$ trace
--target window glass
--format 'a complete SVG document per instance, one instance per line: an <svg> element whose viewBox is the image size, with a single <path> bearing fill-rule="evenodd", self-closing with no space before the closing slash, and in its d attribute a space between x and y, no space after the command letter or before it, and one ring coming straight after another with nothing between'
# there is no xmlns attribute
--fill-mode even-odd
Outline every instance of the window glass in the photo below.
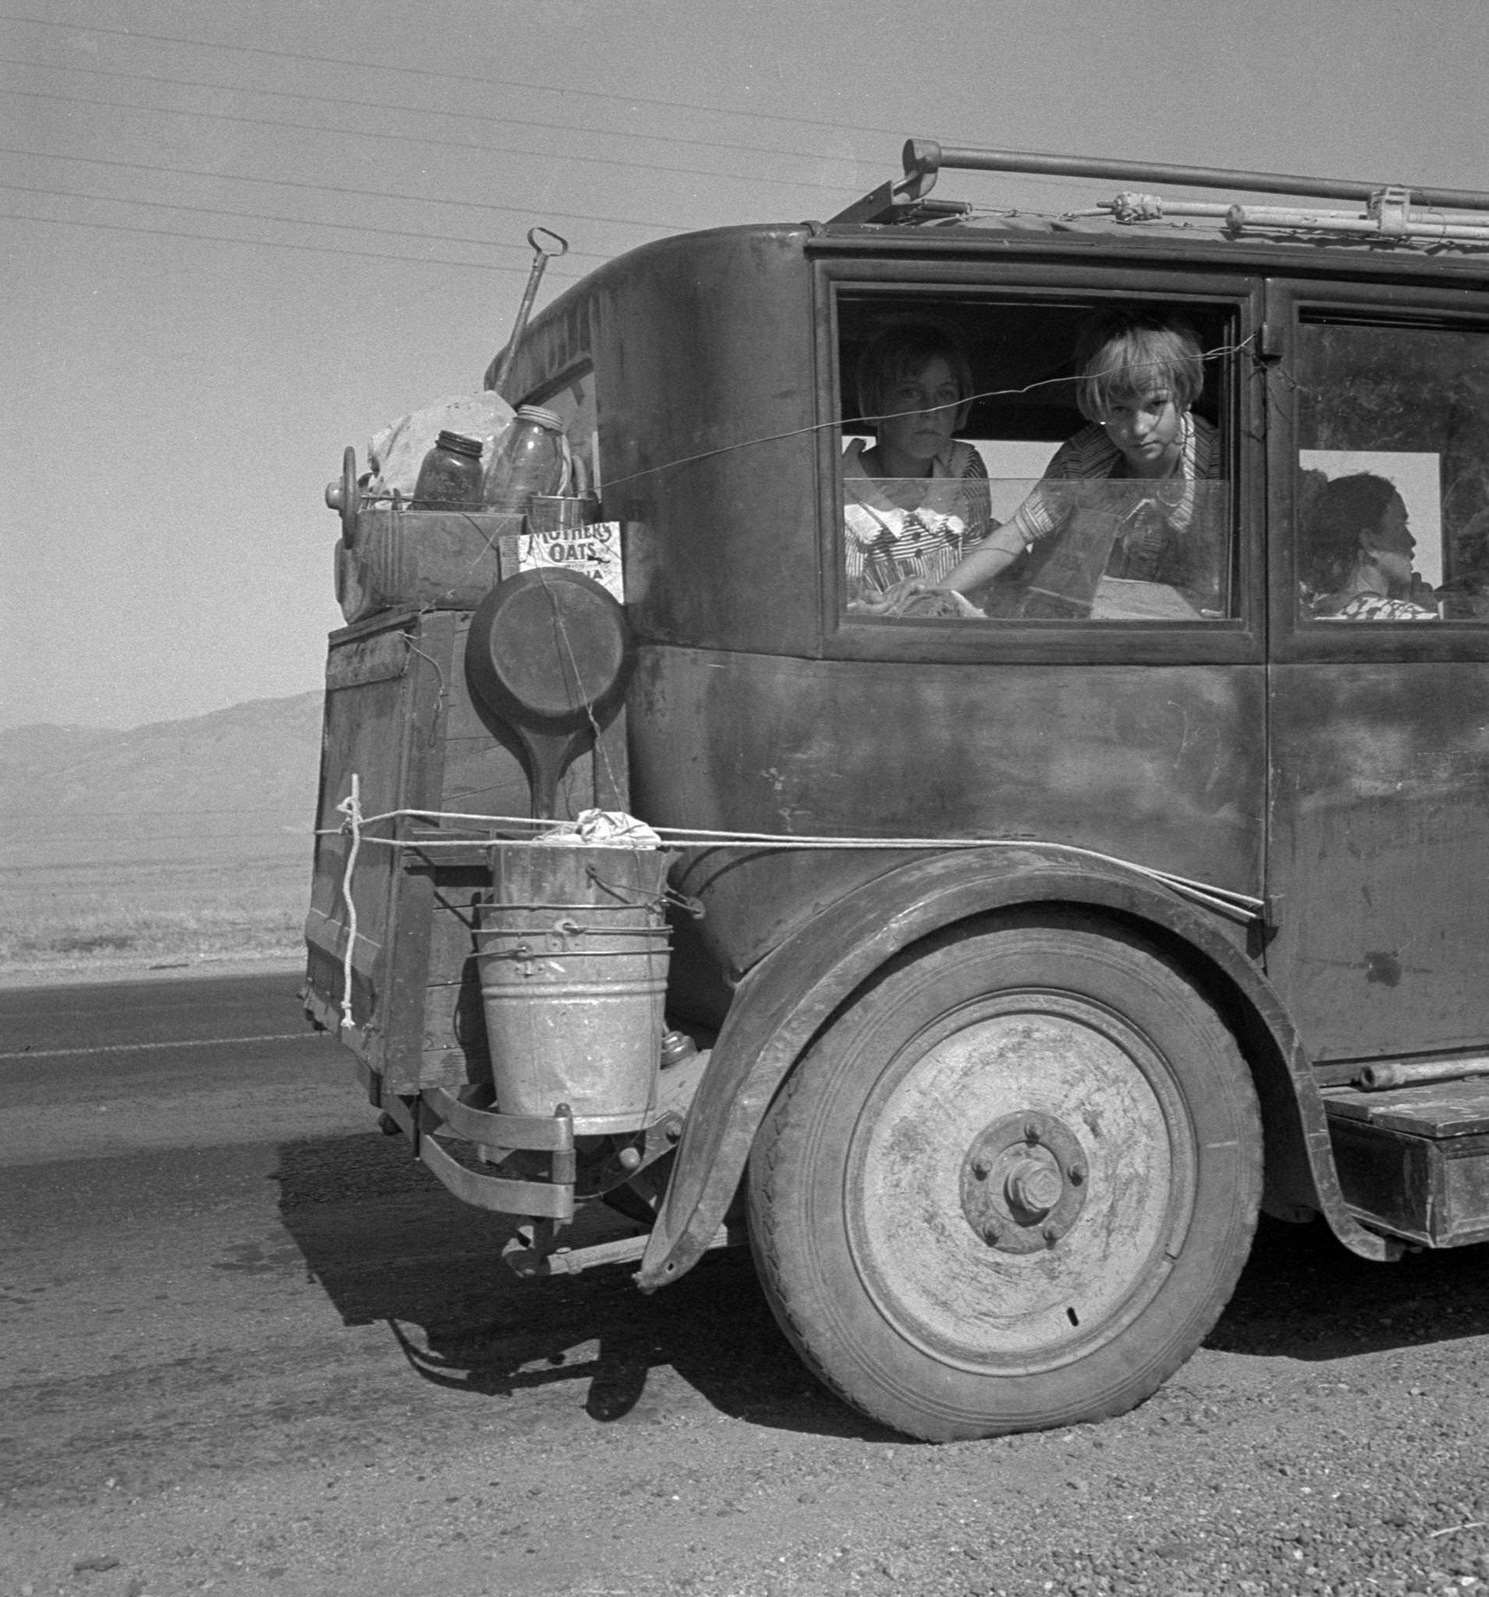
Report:
<svg viewBox="0 0 1489 1597"><path fill-rule="evenodd" d="M1475 331L1318 321L1301 327L1298 368L1299 404L1297 583L1299 617L1306 622L1439 621L1489 622L1489 335Z"/></svg>
<svg viewBox="0 0 1489 1597"><path fill-rule="evenodd" d="M850 619L976 623L1203 622L1233 616L1231 494L1219 422L1232 315L1225 307L1187 307L1181 316L1163 304L907 299L867 294L840 300L840 378L845 410L841 467L843 592Z"/></svg>

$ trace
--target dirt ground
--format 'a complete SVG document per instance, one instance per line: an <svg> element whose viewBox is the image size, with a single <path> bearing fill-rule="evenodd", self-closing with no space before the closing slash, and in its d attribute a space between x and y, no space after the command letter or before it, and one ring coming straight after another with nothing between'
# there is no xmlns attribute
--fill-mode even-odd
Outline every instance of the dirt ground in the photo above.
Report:
<svg viewBox="0 0 1489 1597"><path fill-rule="evenodd" d="M1489 1591L1489 1248L1367 1265L1315 1232L1265 1224L1234 1301L1198 1355L1143 1407L1104 1425L931 1448L868 1425L812 1383L775 1327L742 1251L713 1254L679 1284L647 1299L620 1268L549 1282L520 1282L496 1260L504 1224L457 1204L374 1125L334 1044L311 1037L241 1049L6 1062L0 1073L0 1335L0 1596L172 1597L198 1591L285 1597L507 1597L781 1597L818 1594L1351 1593Z"/></svg>

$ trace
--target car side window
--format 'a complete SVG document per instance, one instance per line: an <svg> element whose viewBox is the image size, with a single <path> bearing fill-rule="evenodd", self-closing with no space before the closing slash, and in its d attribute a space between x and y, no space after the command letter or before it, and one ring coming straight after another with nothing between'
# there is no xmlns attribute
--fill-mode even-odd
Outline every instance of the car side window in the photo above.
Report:
<svg viewBox="0 0 1489 1597"><path fill-rule="evenodd" d="M1299 413L1296 568L1298 617L1304 623L1459 621L1489 623L1489 333L1455 328L1371 324L1318 317L1299 328L1297 370Z"/></svg>
<svg viewBox="0 0 1489 1597"><path fill-rule="evenodd" d="M1226 307L1186 307L1182 314L1162 303L906 298L864 292L840 300L842 564L846 620L982 623L1207 622L1235 615L1229 451L1221 429L1232 316Z"/></svg>

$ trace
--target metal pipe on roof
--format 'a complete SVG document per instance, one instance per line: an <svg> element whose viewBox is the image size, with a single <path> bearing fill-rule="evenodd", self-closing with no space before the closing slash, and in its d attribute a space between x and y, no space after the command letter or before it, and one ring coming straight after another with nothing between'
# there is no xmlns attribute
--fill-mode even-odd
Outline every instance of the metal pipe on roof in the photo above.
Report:
<svg viewBox="0 0 1489 1597"><path fill-rule="evenodd" d="M1113 213L1120 220L1163 220L1170 217L1199 218L1230 218L1240 211L1242 221L1302 225L1347 229L1357 224L1360 231L1380 231L1380 219L1367 213L1252 205L1240 206L1228 201L1207 202L1154 196L1121 194L1111 201L1097 201L1094 212L1073 214ZM1451 212L1434 207L1413 207L1405 222L1410 230L1430 231L1442 227L1466 227L1481 229L1489 225L1482 212ZM1143 204L1151 210L1150 215L1134 215Z"/></svg>
<svg viewBox="0 0 1489 1597"><path fill-rule="evenodd" d="M1101 178L1119 182L1143 182L1368 201L1374 193L1392 185L1160 163L1130 163L1112 159L1064 156L1012 151L944 148L934 140L910 139L904 145L903 158L906 176L932 179L939 168L1016 172L1026 174ZM1410 196L1413 204L1479 210L1489 209L1489 194L1473 191L1411 187Z"/></svg>
<svg viewBox="0 0 1489 1597"><path fill-rule="evenodd" d="M1387 232L1378 218L1348 216L1341 213L1313 213L1285 207L1235 205L1229 208L1228 225L1238 232L1246 228L1308 230L1377 237L1386 241L1409 238L1425 241L1480 242L1489 241L1489 217L1478 216L1472 221L1448 221L1435 215L1413 216L1403 225Z"/></svg>

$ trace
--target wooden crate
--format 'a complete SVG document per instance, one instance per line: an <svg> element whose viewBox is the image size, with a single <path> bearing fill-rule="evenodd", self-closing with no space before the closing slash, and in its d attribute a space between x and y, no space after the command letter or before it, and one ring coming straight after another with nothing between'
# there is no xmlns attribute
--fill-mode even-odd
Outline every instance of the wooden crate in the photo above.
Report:
<svg viewBox="0 0 1489 1597"><path fill-rule="evenodd" d="M523 530L524 516L500 512L416 511L395 503L363 509L357 513L351 544L339 540L336 549L336 597L346 619L351 624L385 610L410 607L457 610L472 610L501 575L516 571L515 539Z"/></svg>

